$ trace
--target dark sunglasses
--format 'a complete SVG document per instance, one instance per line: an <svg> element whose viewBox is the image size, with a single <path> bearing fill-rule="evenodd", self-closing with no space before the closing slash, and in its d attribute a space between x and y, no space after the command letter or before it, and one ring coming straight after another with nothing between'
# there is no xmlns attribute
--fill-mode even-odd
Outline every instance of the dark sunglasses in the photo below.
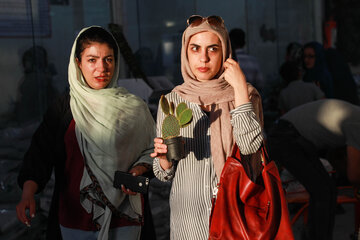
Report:
<svg viewBox="0 0 360 240"><path fill-rule="evenodd" d="M220 27L224 28L224 21L221 17L214 15L206 17L203 17L199 15L191 15L187 20L188 27L189 26L196 27L203 23L205 21L207 21L209 25L216 27Z"/></svg>

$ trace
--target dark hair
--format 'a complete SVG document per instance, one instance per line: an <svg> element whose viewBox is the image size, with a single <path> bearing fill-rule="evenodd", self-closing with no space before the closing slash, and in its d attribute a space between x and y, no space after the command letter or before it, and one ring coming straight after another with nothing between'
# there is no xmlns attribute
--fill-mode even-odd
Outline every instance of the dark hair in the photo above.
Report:
<svg viewBox="0 0 360 240"><path fill-rule="evenodd" d="M301 62L303 57L303 49L301 44L297 42L290 42L287 46L286 51L286 55L287 59L285 60L289 61L292 61Z"/></svg>
<svg viewBox="0 0 360 240"><path fill-rule="evenodd" d="M279 72L281 76L286 82L287 83L289 83L298 79L300 71L301 71L300 67L298 63L294 61L287 61L281 65Z"/></svg>
<svg viewBox="0 0 360 240"><path fill-rule="evenodd" d="M26 51L24 53L22 57L22 62L24 69L25 73L27 73L35 71L35 69L40 69L45 70L48 66L47 52L44 47L40 46L36 46L32 47Z"/></svg>
<svg viewBox="0 0 360 240"><path fill-rule="evenodd" d="M243 48L245 44L245 33L242 29L238 28L234 28L229 32L229 36L231 43L234 49L235 48Z"/></svg>
<svg viewBox="0 0 360 240"><path fill-rule="evenodd" d="M93 42L102 43L106 43L114 51L114 55L115 61L117 60L117 56L118 52L117 51L117 45L113 37L109 32L104 29L100 27L92 27L88 29L81 33L77 40L76 45L75 53L75 57L81 61L81 54L87 46Z"/></svg>

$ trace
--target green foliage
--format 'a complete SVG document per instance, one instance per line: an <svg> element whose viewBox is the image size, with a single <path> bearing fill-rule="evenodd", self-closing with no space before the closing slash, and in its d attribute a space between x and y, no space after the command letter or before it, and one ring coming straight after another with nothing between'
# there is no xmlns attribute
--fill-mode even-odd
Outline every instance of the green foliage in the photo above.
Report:
<svg viewBox="0 0 360 240"><path fill-rule="evenodd" d="M183 102L182 102L180 103L179 103L176 109L176 116L179 117L182 111L183 112L186 108L187 110L187 105Z"/></svg>
<svg viewBox="0 0 360 240"><path fill-rule="evenodd" d="M180 127L178 119L173 115L167 115L164 120L163 122L162 129L162 135L164 139L168 139L169 138L178 136L180 133Z"/></svg>
<svg viewBox="0 0 360 240"><path fill-rule="evenodd" d="M180 128L183 128L187 126L191 123L192 119L192 110L187 107L186 103L182 102L177 105L176 109L173 102L169 103L165 96L163 94L160 99L160 102L161 108L165 115L167 115L163 121L162 126L162 137L165 139L176 137L180 135ZM175 115L174 113L176 113L176 117ZM175 112L174 110L175 107Z"/></svg>
<svg viewBox="0 0 360 240"><path fill-rule="evenodd" d="M162 95L160 99L160 105L164 114L169 115L169 103L164 95Z"/></svg>

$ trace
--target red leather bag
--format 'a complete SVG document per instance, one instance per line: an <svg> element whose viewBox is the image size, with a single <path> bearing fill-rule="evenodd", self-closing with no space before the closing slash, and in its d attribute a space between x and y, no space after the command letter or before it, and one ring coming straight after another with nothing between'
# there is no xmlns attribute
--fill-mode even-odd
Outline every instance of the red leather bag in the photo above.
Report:
<svg viewBox="0 0 360 240"><path fill-rule="evenodd" d="M221 174L217 196L210 219L210 228L209 239L213 240L218 239L224 239L229 240L233 239L258 240L290 240L294 239L291 227L287 205L280 178L277 167L273 161L268 162L268 156L264 147L261 148L263 161L263 167L261 175L256 180L257 184L250 180L241 161L240 151L235 143L232 154L227 160Z"/></svg>

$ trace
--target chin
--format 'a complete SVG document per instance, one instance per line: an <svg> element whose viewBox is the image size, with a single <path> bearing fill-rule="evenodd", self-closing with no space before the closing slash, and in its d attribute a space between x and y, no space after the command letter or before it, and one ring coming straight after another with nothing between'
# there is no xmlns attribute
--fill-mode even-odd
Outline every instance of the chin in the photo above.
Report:
<svg viewBox="0 0 360 240"><path fill-rule="evenodd" d="M212 79L214 77L207 74L198 74L196 77L197 80L202 81L208 81Z"/></svg>

